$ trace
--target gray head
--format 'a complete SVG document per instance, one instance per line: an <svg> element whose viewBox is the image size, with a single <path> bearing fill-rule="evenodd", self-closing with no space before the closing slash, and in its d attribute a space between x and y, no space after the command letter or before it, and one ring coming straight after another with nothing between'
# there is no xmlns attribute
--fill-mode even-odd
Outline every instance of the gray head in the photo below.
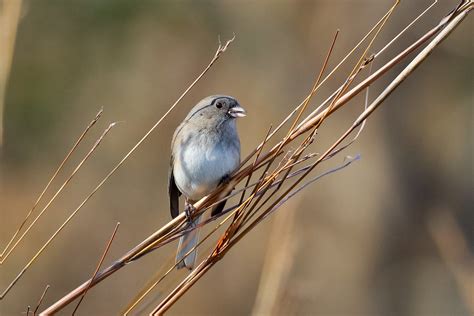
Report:
<svg viewBox="0 0 474 316"><path fill-rule="evenodd" d="M185 120L186 121L191 121L194 123L198 122L210 126L219 126L224 123L229 122L233 122L237 118L246 116L246 112L240 105L236 99L230 96L222 95L212 95L214 96L209 96L203 99L190 111Z"/></svg>

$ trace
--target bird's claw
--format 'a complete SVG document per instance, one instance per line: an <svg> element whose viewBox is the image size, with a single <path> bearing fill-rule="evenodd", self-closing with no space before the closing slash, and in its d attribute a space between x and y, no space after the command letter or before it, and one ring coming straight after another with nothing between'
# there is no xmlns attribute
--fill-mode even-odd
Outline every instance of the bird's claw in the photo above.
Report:
<svg viewBox="0 0 474 316"><path fill-rule="evenodd" d="M186 203L186 206L184 212L186 217L186 221L190 224L192 223L192 214L195 212L196 208L190 203Z"/></svg>

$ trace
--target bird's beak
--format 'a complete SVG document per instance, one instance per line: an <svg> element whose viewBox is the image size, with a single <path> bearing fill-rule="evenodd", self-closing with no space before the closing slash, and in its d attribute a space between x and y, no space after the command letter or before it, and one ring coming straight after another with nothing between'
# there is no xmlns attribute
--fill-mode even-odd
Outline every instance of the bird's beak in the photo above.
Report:
<svg viewBox="0 0 474 316"><path fill-rule="evenodd" d="M231 108L230 108L228 112L228 114L235 118L244 117L246 116L246 112L245 109L240 106L235 106Z"/></svg>

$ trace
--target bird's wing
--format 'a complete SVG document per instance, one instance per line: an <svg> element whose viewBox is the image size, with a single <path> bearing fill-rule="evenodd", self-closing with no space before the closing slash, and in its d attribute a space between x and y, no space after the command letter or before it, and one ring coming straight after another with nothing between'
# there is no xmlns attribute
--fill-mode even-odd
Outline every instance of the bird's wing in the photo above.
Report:
<svg viewBox="0 0 474 316"><path fill-rule="evenodd" d="M214 216L220 214L223 210L227 201L227 200L228 199L224 200L218 204L212 209L211 216ZM230 175L226 175L220 180L219 185L228 183L230 179ZM230 192L229 193L230 195Z"/></svg>
<svg viewBox="0 0 474 316"><path fill-rule="evenodd" d="M176 185L173 173L173 157L172 155L170 165L169 174L168 191L169 195L170 207L170 211L172 218L174 218L178 216L179 212L179 197L181 193Z"/></svg>

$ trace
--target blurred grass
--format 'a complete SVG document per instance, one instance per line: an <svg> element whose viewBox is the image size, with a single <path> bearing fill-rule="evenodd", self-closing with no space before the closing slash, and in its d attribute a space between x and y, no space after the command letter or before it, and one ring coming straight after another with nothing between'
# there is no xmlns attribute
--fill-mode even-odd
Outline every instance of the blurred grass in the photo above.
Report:
<svg viewBox="0 0 474 316"><path fill-rule="evenodd" d="M16 38L17 28L19 22L21 10L21 0L13 2L0 1L0 45L2 48L2 52L0 55L0 148L3 143L3 117L5 98L11 67Z"/></svg>

